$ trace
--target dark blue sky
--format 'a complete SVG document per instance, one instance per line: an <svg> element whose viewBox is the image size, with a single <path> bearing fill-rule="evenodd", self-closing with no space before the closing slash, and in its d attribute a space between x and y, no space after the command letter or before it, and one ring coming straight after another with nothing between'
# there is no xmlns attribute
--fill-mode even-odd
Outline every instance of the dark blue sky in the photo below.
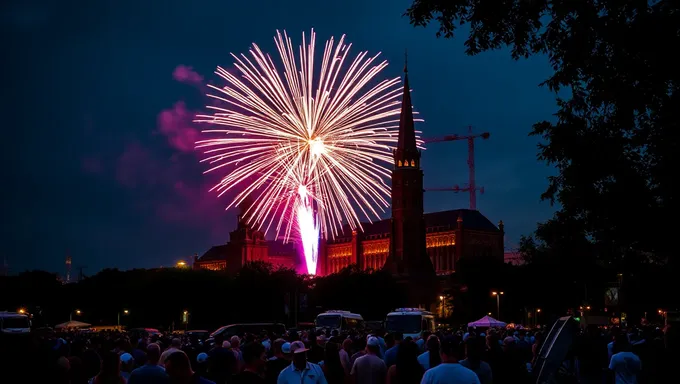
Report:
<svg viewBox="0 0 680 384"><path fill-rule="evenodd" d="M9 38L3 83L2 222L0 257L6 257L13 272L36 268L63 273L66 254L72 254L74 267L85 266L88 275L106 267L132 268L166 266L228 240L228 232L235 225L235 213L221 210L229 203L205 192L208 183L194 154L184 151L178 132L194 129L186 121L206 103L197 87L172 77L178 65L190 66L207 81L218 81L212 72L217 65L231 66L229 52L245 52L253 41L272 53L275 29L286 29L295 39L313 27L319 40L345 33L354 50L381 51L390 64L383 76L399 76L403 66L404 49L408 49L413 104L425 120L419 127L426 137L465 132L467 125L491 132L491 138L476 145L477 181L487 192L478 197L478 209L494 222L505 221L508 247L516 246L519 236L533 231L537 222L550 218L553 208L538 200L552 170L535 160L537 139L526 136L534 122L551 118L556 108L553 94L537 85L552 73L545 57L513 62L505 50L466 57L462 40L435 39L435 28L413 28L402 15L409 0L289 1L122 1L11 1L0 6L2 35ZM423 155L426 188L467 183L467 148L464 142L432 144ZM426 212L468 207L468 196L440 192L425 195Z"/></svg>

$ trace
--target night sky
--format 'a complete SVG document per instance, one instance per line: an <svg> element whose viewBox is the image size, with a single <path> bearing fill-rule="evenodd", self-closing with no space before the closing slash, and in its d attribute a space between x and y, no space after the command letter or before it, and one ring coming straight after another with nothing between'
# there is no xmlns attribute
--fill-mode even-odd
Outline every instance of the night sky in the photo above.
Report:
<svg viewBox="0 0 680 384"><path fill-rule="evenodd" d="M213 71L217 65L231 67L230 53L246 52L253 41L273 54L275 29L285 29L298 44L302 32L315 28L319 42L345 33L354 51L381 52L391 64L382 77L400 76L407 48L413 105L425 122L418 125L425 138L466 132L468 124L491 133L491 139L476 144L477 183L487 191L478 198L478 209L494 222L506 222L506 247L516 248L520 234L529 234L538 222L550 217L554 208L538 199L552 170L536 160L537 138L527 136L533 122L551 118L556 109L554 95L537 85L552 73L545 57L513 62L506 49L469 58L464 54L463 39L449 40L435 38L436 28L413 28L403 14L410 0L286 1L155 1L9 1L0 6L1 31L9 44L3 70L2 230L0 236L0 260L5 257L13 274L31 268L63 273L66 254L72 255L74 269L83 266L87 275L107 267L130 268L167 266L228 240L228 233L235 225L235 211L223 211L228 202L206 192L211 180L201 175L204 168L191 148L197 129L190 120L206 104L201 85L210 82L221 84ZM444 187L468 182L466 142L430 144L422 159L426 187ZM468 195L432 191L425 196L426 212L469 207Z"/></svg>

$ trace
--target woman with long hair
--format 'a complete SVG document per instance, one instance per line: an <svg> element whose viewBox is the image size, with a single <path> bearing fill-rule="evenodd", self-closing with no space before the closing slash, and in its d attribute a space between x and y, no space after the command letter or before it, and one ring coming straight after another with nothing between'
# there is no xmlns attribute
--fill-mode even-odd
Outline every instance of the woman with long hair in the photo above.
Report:
<svg viewBox="0 0 680 384"><path fill-rule="evenodd" d="M345 381L345 371L340 360L339 349L338 344L331 342L327 342L324 350L323 371L327 381L330 384L343 384Z"/></svg>
<svg viewBox="0 0 680 384"><path fill-rule="evenodd" d="M99 374L92 379L92 384L124 384L126 383L125 379L121 376L120 369L120 359L118 354L110 351L106 351L101 356L101 368Z"/></svg>
<svg viewBox="0 0 680 384"><path fill-rule="evenodd" d="M417 359L419 363L423 368L426 371L431 368L438 366L441 362L440 349L440 342L439 338L435 335L430 335L427 340L426 345L426 352L419 355Z"/></svg>
<svg viewBox="0 0 680 384"><path fill-rule="evenodd" d="M418 355L419 349L415 342L410 340L406 340L399 344L396 359L396 363L388 369L386 384L419 384L425 371L418 361Z"/></svg>

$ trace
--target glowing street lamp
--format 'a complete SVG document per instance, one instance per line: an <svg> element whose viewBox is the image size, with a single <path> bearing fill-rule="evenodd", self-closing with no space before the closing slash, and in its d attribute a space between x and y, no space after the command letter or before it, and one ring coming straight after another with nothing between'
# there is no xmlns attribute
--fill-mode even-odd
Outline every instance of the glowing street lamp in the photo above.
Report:
<svg viewBox="0 0 680 384"><path fill-rule="evenodd" d="M71 311L69 315L69 321L72 321L72 317L74 312L75 312L75 314L79 316L83 313L78 309L74 310L76 311Z"/></svg>
<svg viewBox="0 0 680 384"><path fill-rule="evenodd" d="M497 316L500 320L500 296L505 294L504 293L503 291L493 291L491 295L496 297L497 305Z"/></svg>
<svg viewBox="0 0 680 384"><path fill-rule="evenodd" d="M119 311L117 315L117 326L120 327L120 318L121 312ZM122 311L124 315L129 315L129 310L127 309L125 309Z"/></svg>
<svg viewBox="0 0 680 384"><path fill-rule="evenodd" d="M20 308L16 311L20 314L25 314L27 313L26 309L22 308Z"/></svg>
<svg viewBox="0 0 680 384"><path fill-rule="evenodd" d="M183 268L187 267L187 263L185 261L181 260L176 263L177 268Z"/></svg>

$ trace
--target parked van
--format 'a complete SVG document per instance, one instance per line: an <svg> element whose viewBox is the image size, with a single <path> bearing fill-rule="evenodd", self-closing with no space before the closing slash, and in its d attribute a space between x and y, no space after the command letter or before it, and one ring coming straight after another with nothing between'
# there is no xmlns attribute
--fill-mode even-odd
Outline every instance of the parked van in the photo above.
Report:
<svg viewBox="0 0 680 384"><path fill-rule="evenodd" d="M30 321L27 315L15 312L0 312L0 330L2 334L30 334Z"/></svg>
<svg viewBox="0 0 680 384"><path fill-rule="evenodd" d="M391 312L386 316L385 327L386 331L392 333L397 332L402 333L404 337L410 337L414 339L421 338L423 333L427 331L431 332L435 332L435 319L432 313L421 308L398 308Z"/></svg>
<svg viewBox="0 0 680 384"><path fill-rule="evenodd" d="M317 329L324 329L337 330L340 332L346 331L352 329L363 329L365 325L363 317L359 314L352 313L348 311L336 310L330 310L316 316L315 324Z"/></svg>
<svg viewBox="0 0 680 384"><path fill-rule="evenodd" d="M279 336L285 334L286 328L284 324L278 323L245 323L243 324L233 324L224 326L211 333L209 340L211 343L216 335L222 335L226 340L230 337L236 335L240 335L247 333L258 335L263 331L272 332Z"/></svg>

